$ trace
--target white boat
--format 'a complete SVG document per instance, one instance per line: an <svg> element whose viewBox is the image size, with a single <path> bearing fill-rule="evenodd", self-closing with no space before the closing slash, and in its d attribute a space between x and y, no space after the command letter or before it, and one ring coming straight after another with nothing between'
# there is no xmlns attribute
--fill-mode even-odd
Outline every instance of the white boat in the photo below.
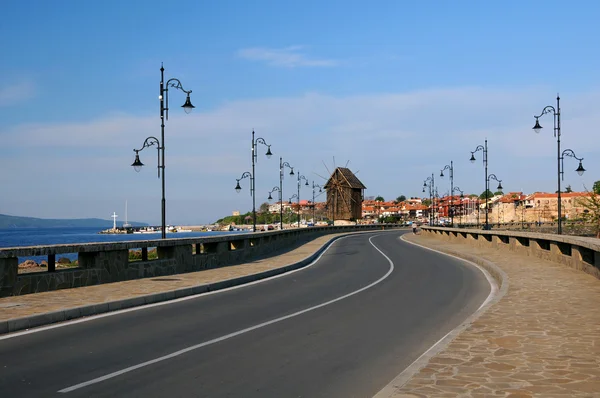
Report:
<svg viewBox="0 0 600 398"><path fill-rule="evenodd" d="M140 230L132 232L135 234L148 234L159 233L160 231L160 229L156 229L156 230L152 227L144 227L146 228L141 228Z"/></svg>
<svg viewBox="0 0 600 398"><path fill-rule="evenodd" d="M167 232L170 233L175 233L188 232L192 232L192 230L190 229L182 229L175 226L167 226Z"/></svg>

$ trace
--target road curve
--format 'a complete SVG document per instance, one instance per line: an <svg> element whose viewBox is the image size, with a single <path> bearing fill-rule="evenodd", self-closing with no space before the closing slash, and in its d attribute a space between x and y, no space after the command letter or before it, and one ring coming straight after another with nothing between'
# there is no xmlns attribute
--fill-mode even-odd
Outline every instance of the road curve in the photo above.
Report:
<svg viewBox="0 0 600 398"><path fill-rule="evenodd" d="M456 259L399 241L400 231L349 236L334 243L315 264L301 271L255 284L191 299L0 340L0 396L38 397L42 396L105 397L368 397L375 394L438 340L476 310L489 294L490 287L481 271Z"/></svg>

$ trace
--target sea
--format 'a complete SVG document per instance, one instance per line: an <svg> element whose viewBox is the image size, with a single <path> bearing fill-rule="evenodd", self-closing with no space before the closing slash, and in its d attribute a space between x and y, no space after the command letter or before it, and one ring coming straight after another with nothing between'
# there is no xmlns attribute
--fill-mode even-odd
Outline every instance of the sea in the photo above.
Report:
<svg viewBox="0 0 600 398"><path fill-rule="evenodd" d="M160 231L156 233L148 234L101 234L97 233L103 228L93 227L65 228L59 227L54 228L20 228L0 229L0 248L28 246L63 244L91 243L100 242L115 242L145 240L155 240L160 239L161 235ZM190 232L168 233L166 238L186 238L228 234L238 234L246 232L234 231L212 231L210 232ZM20 262L30 259L38 262L46 259L46 256L33 256L31 257L19 257ZM71 254L62 254L56 257L66 257L72 260L77 259L77 253Z"/></svg>

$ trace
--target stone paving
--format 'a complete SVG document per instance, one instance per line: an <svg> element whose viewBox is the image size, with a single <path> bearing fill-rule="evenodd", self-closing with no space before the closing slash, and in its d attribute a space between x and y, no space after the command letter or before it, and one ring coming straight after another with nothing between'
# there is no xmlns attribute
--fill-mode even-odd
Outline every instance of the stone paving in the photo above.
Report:
<svg viewBox="0 0 600 398"><path fill-rule="evenodd" d="M600 397L600 281L592 276L558 264L532 257L523 257L507 251L477 248L460 243L454 243L420 235L406 234L408 240L448 253L467 253L490 261L499 266L508 275L508 289L504 297L479 317L450 343L446 348L436 355L404 385L395 387L392 396L396 398L441 397Z"/></svg>
<svg viewBox="0 0 600 398"><path fill-rule="evenodd" d="M249 275L285 266L303 260L314 253L333 237L346 234L329 234L315 239L299 246L292 250L282 251L271 257L261 259L244 264L213 269L190 273L172 275L161 277L139 279L84 287L17 296L0 298L0 321L63 310L91 304L99 304L117 300L134 298L151 294L171 291Z"/></svg>

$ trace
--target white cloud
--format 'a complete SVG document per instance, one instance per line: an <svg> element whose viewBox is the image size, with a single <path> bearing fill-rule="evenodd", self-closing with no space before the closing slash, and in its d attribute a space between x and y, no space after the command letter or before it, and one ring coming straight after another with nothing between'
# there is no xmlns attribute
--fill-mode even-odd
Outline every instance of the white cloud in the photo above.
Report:
<svg viewBox="0 0 600 398"><path fill-rule="evenodd" d="M302 52L303 46L292 46L284 48L276 49L270 48L258 47L242 49L237 52L237 55L242 58L257 61L265 61L268 65L272 66L293 68L296 67L330 67L338 65L338 61L331 59L321 59L311 58Z"/></svg>
<svg viewBox="0 0 600 398"><path fill-rule="evenodd" d="M437 178L440 169L453 160L455 169L455 185L467 192L482 192L484 176L480 160L474 164L469 163L470 152L487 138L489 146L489 171L502 179L505 190L554 191L556 186L556 139L551 135L552 116L545 116L544 131L539 135L532 132L533 115L552 102L555 94L546 88L505 89L472 87L421 91L393 94L379 94L338 97L311 93L296 97L259 99L229 102L211 111L173 116L166 125L167 197L171 223L212 221L234 210L249 210L251 205L247 184L238 196L233 189L237 177L251 168L250 153L252 128L272 146L273 158L266 159L260 146L257 167L257 206L265 200L268 192L279 182L278 160L280 155L309 179L320 183L334 165L349 164L368 188L367 196L380 194L389 197L421 195L423 179L435 172L440 194L449 189L448 179ZM21 125L2 130L3 146L0 151L0 184L19 193L0 197L0 209L13 214L46 216L63 215L80 208L79 216L101 216L116 209L127 199L138 220L159 221L160 185L156 175L156 151L148 148L140 154L147 167L139 174L132 171L133 148L139 148L148 135L160 136L160 122L155 116L113 115L82 123ZM600 90L584 93L564 93L562 103L562 149L571 148L584 159L585 175L581 178L573 171L577 166L573 159L565 159L565 186L569 184L576 190L592 186L600 169L600 144L592 127L600 123L594 104L600 100ZM284 199L297 191L295 180L286 176ZM313 192L303 187L301 194L306 199Z"/></svg>
<svg viewBox="0 0 600 398"><path fill-rule="evenodd" d="M0 107L10 106L32 98L36 95L36 89L34 83L28 80L25 80L9 86L0 87Z"/></svg>

